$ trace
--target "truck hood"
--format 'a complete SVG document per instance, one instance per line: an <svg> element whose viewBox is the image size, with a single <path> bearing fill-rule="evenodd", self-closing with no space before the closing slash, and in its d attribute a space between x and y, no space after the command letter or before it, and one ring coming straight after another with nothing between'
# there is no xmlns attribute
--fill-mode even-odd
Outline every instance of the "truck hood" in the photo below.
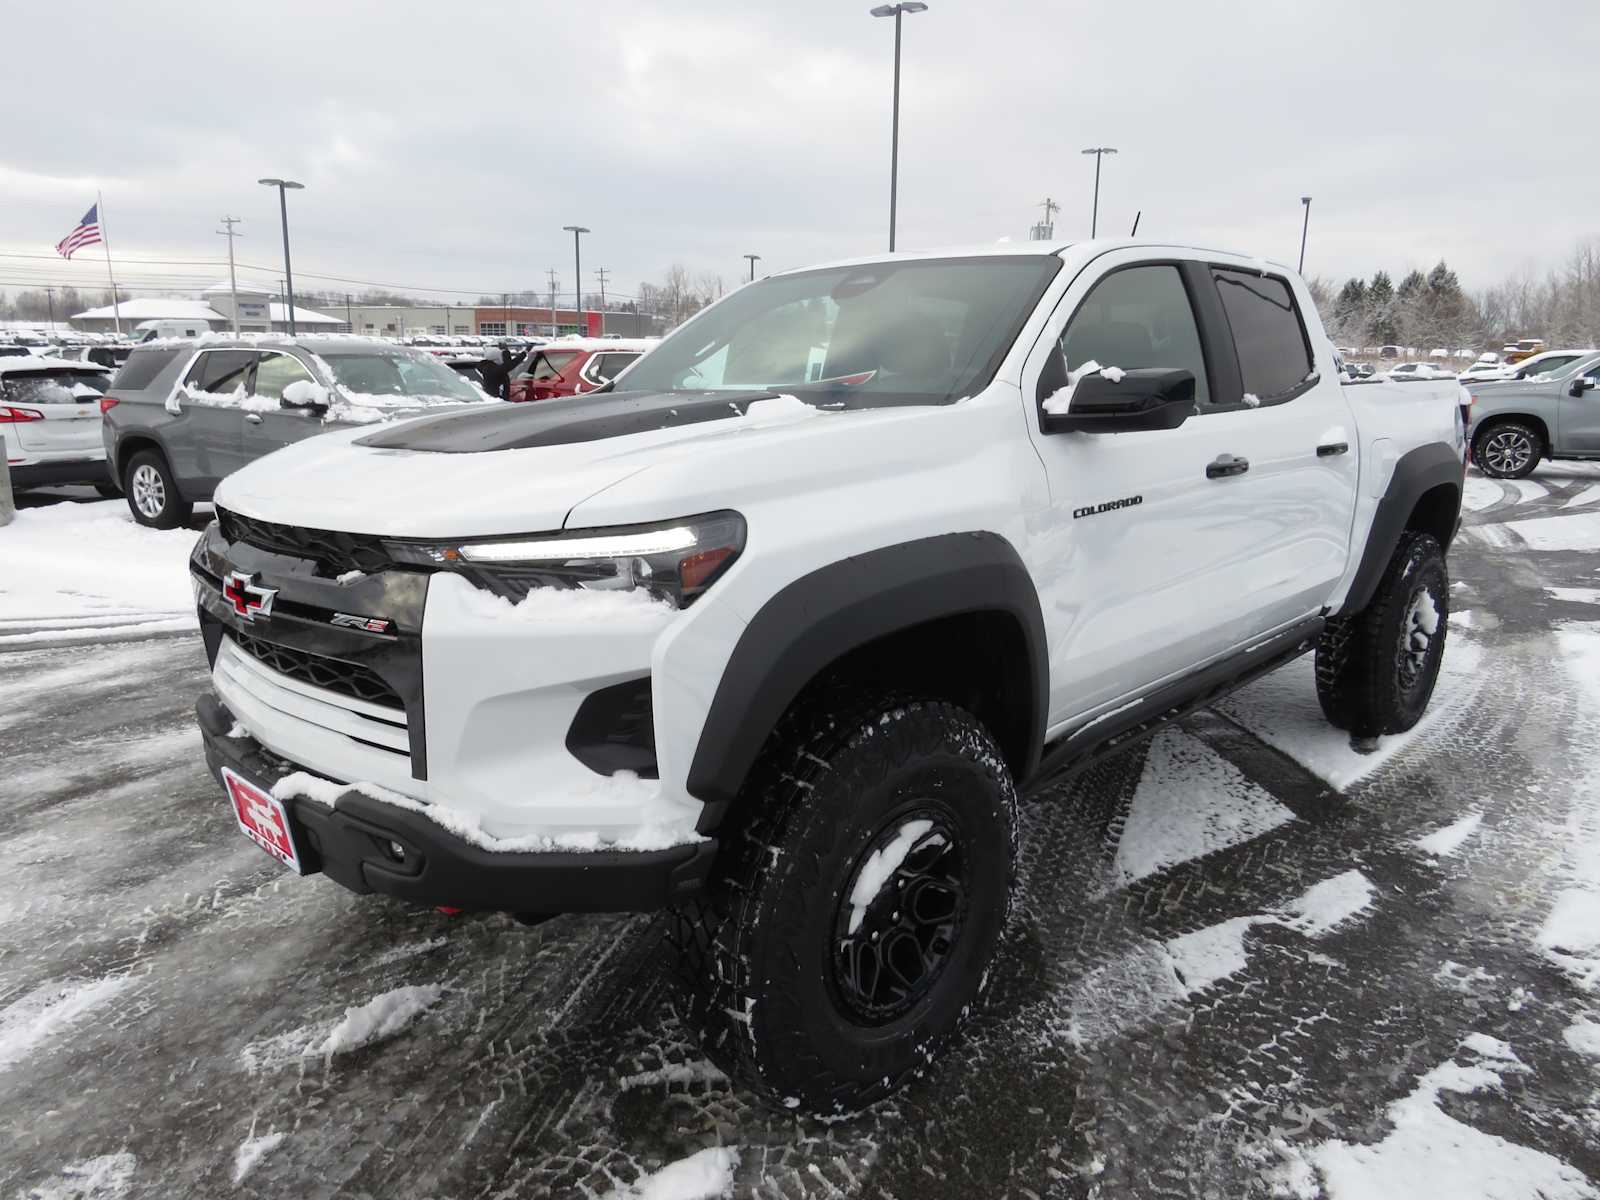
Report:
<svg viewBox="0 0 1600 1200"><path fill-rule="evenodd" d="M585 500L697 442L783 437L785 427L812 420L849 422L912 412L908 409L828 412L785 394L722 391L701 393L593 395L422 417L374 432L371 427L343 430L312 437L263 457L226 478L215 493L216 504L249 517L300 527L405 537L464 537L561 529L572 509Z"/></svg>

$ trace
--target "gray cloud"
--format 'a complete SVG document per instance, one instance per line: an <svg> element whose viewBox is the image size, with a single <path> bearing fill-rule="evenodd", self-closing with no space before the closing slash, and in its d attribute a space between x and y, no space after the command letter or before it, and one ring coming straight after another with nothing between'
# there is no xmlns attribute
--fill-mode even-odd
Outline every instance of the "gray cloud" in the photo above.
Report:
<svg viewBox="0 0 1600 1200"><path fill-rule="evenodd" d="M865 0L764 5L683 0L653 5L275 3L236 9L148 2L92 7L92 32L61 42L63 14L44 4L5 5L11 96L30 98L32 119L10 121L0 147L0 250L46 254L103 186L118 258L221 259L215 217L226 211L246 218L242 260L277 267L276 206L257 176L289 173L309 186L290 201L296 256L306 286L330 286L310 273L485 291L541 286L548 266L571 288L571 249L562 224L586 223L585 266L611 268L614 290L628 292L675 260L737 280L750 250L771 270L880 249L885 244L891 25L867 17ZM1315 196L1307 272L1335 276L1452 261L1469 287L1561 258L1577 238L1600 232L1590 135L1595 85L1581 54L1600 24L1594 0L1494 3L1062 3L934 0L931 12L906 19L900 244L910 247L1022 237L1047 192L1063 204L1058 233L1086 236L1093 164L1081 146L1118 145L1102 184L1102 232L1122 233L1142 208L1141 233L1294 259L1303 192ZM0 258L0 279L102 284L92 257L69 264ZM127 265L124 275L153 282L217 279L215 267Z"/></svg>

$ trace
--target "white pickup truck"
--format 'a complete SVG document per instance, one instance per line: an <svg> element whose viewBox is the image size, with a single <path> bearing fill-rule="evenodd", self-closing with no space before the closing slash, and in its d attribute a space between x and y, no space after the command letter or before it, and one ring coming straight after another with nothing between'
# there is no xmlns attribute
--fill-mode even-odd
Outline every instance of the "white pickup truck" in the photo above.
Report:
<svg viewBox="0 0 1600 1200"><path fill-rule="evenodd" d="M707 1053L771 1103L830 1112L883 1096L924 1065L981 993L1011 905L1016 793L1073 770L1313 648L1322 705L1331 722L1363 737L1409 729L1427 706L1445 644L1449 598L1445 554L1458 525L1465 447L1455 382L1345 386L1302 280L1260 259L1181 246L1100 241L864 259L779 275L738 290L676 331L601 394L333 432L269 455L224 480L191 564L214 688L197 706L208 758L246 834L295 870L420 903L518 914L669 909Z"/></svg>

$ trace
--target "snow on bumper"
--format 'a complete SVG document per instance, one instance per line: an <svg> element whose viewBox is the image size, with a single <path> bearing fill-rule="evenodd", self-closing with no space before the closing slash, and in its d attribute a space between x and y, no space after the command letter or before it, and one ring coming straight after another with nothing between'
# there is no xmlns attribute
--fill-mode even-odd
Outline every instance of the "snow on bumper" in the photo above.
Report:
<svg viewBox="0 0 1600 1200"><path fill-rule="evenodd" d="M634 840L588 850L563 839L500 840L484 833L474 817L453 809L431 806L367 783L343 785L293 770L238 728L229 710L209 694L196 705L208 766L219 783L225 767L275 795L285 806L303 865L358 893L379 892L416 903L539 915L583 911L646 911L670 905L701 890L718 845L706 837L672 845L661 831L639 833Z"/></svg>

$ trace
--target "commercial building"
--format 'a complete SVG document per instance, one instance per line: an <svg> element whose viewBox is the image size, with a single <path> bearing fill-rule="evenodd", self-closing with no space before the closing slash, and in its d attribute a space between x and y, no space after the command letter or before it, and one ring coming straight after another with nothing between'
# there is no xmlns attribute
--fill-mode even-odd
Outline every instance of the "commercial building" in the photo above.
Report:
<svg viewBox="0 0 1600 1200"><path fill-rule="evenodd" d="M154 320L194 323L198 327L215 331L230 331L233 323L234 301L230 285L225 281L204 289L202 300L166 298L135 299L122 302L119 307L123 334L132 335L140 322ZM288 306L273 297L273 293L251 285L240 285L236 291L240 332L270 333L288 331ZM346 332L346 321L298 305L294 306L296 329L301 332ZM67 319L70 327L87 332L115 332L117 312L110 305L76 314Z"/></svg>

